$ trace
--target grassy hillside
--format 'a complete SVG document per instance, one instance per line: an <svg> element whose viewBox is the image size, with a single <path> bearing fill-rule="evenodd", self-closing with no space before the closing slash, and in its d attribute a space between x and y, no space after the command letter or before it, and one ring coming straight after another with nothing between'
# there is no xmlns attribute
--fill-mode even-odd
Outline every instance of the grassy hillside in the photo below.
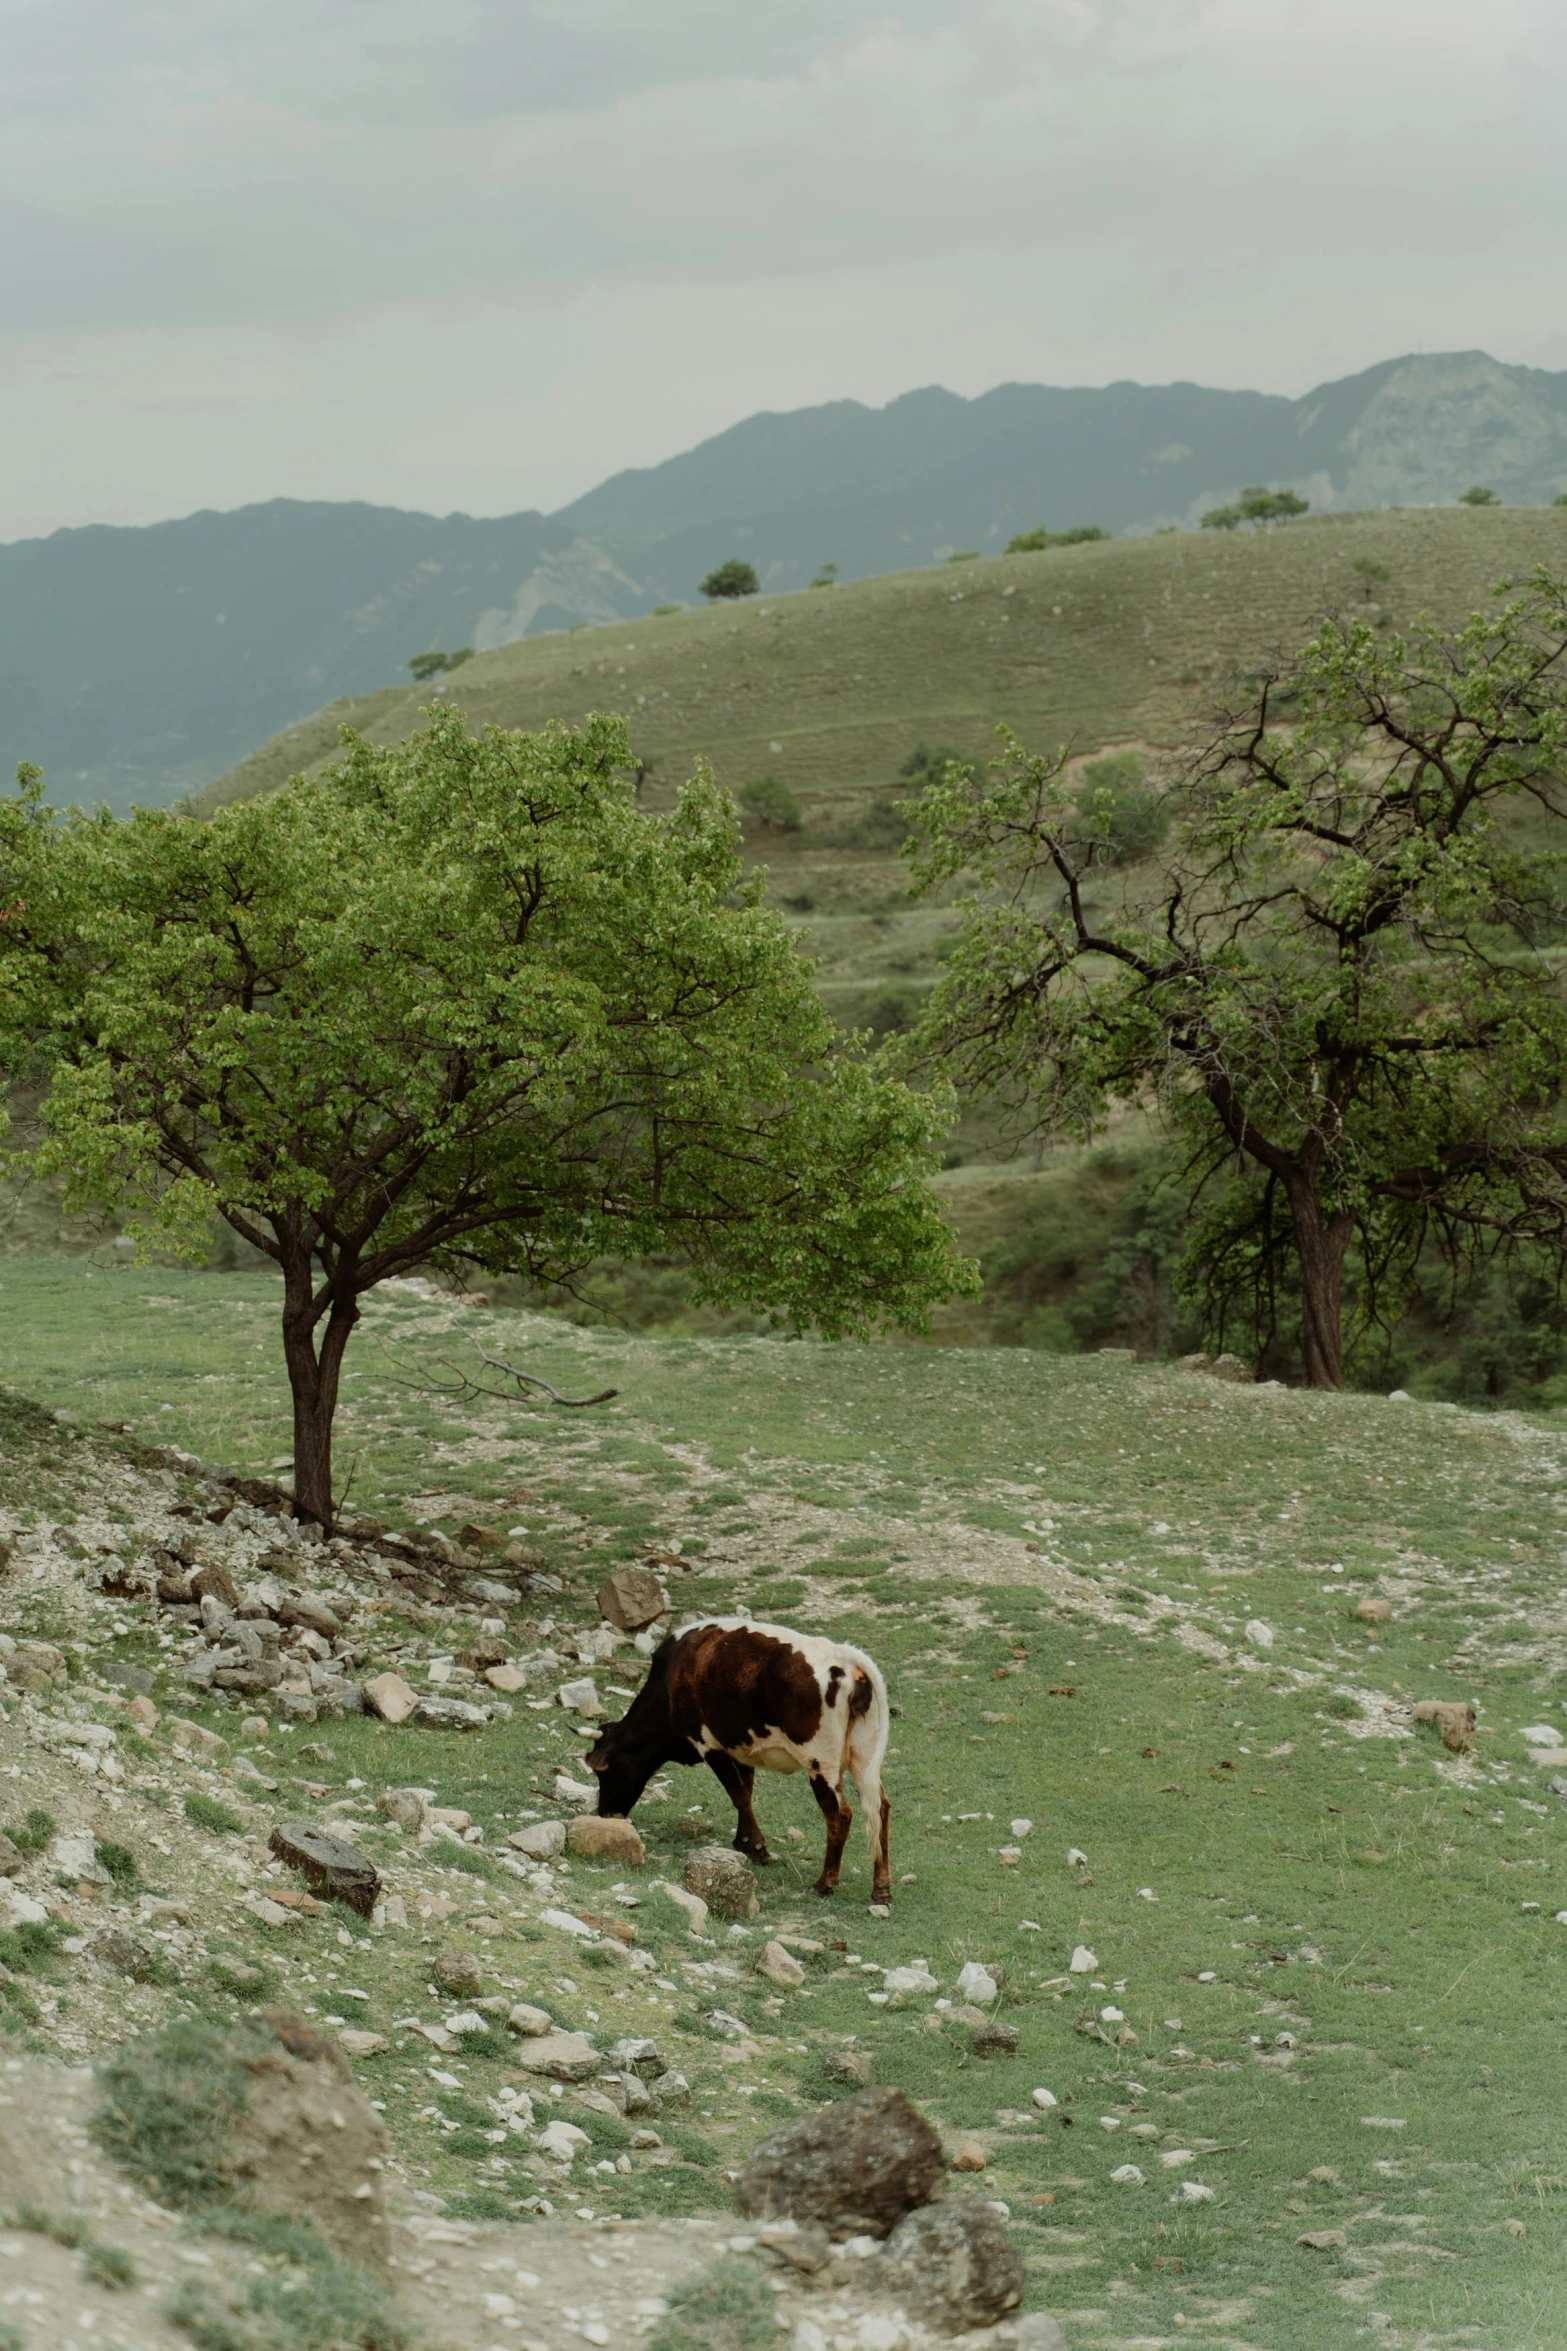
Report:
<svg viewBox="0 0 1567 2351"><path fill-rule="evenodd" d="M682 1609L749 1608L867 1643L891 1675L894 1908L873 1918L858 1833L835 1905L810 1900L820 1825L799 1784L766 1782L759 1811L780 1859L761 1876L758 1928L694 1945L652 1881L679 1875L688 1805L721 1830L725 1804L695 1771L642 1809L649 1867L621 1890L658 1974L636 1979L566 1943L511 1881L458 1880L443 1939L593 2033L654 2032L694 2085L677 2168L577 2178L595 2212L722 2208L721 2176L766 2129L835 2090L824 2060L849 2045L987 2155L982 2191L1003 2199L1030 2268L1029 2302L1058 2312L1071 2351L1182 2341L1212 2350L1347 2351L1362 2341L1540 2351L1563 2340L1564 1811L1530 1749L1560 1737L1562 1433L1519 1418L1222 1384L1176 1371L1036 1354L608 1338L396 1293L377 1300L348 1368L356 1501L399 1523L525 1522L564 1591L508 1623L507 1646L529 1648L585 1617L609 1561L662 1554ZM9 1376L55 1406L252 1467L287 1448L270 1279L99 1270L36 1259L2 1269ZM345 1960L333 1913L277 1935L236 1910L216 1861L188 1887L199 1934L169 1991L137 1990L138 2019L239 1963L264 1968L287 2003L326 2008L349 1966L355 2010L391 2044L357 2066L415 2179L468 2212L507 2211L531 2183L484 2138L485 2100L507 2073L504 2035L465 2044L461 2093L432 2104L428 2049L395 2021L428 2008L418 1930L369 1933ZM575 1761L576 1717L546 1703L470 1737L331 1723L306 1784L287 1732L248 1740L251 1780L213 1783L266 1827L256 1771L286 1805L343 1800L370 1840L379 1789L416 1779L502 1834ZM592 1416L453 1406L419 1389L475 1336L575 1392L613 1382L618 1401ZM878 1969L926 1957L947 2001L966 1959L998 1968L1017 2053L975 2062L968 2023L927 1994L883 1996ZM140 1750L110 1833L185 1894L186 1864ZM392 1604L369 1611L371 1647L415 1673L477 1628ZM62 1960L37 2032L87 2054L100 2009L85 1962ZM43 1529L76 1511L12 1447L0 1436L0 1509ZM802 1987L777 1996L747 1970L761 1932L819 1938ZM108 1611L119 1656L147 1668L165 1707L178 1690L151 1625L134 1605ZM1450 1754L1409 1713L1425 1697L1478 1702L1478 1753ZM596 1916L616 1900L615 1871L575 1862L560 1891ZM46 1584L12 1581L11 1622L62 1640L77 1627L40 1615ZM99 1507L59 1538L92 1549ZM239 1716L186 1704L231 1740ZM1391 1603L1385 1624L1354 1615L1369 1594Z"/></svg>
<svg viewBox="0 0 1567 2351"><path fill-rule="evenodd" d="M625 713L636 753L649 764L648 804L663 805L703 755L729 788L772 774L794 795L805 821L797 834L752 828L749 846L771 868L775 897L799 919L829 1000L845 1019L896 1015L896 998L929 983L947 919L938 906L908 907L896 834L879 807L907 790L897 770L922 740L985 759L1003 720L1037 747L1175 746L1256 661L1299 642L1321 615L1366 600L1357 560L1384 566L1377 607L1400 623L1425 610L1451 622L1484 600L1500 576L1567 561L1567 511L1420 510L1312 520L1255 534L1181 533L990 559L533 639L476 658L451 681L448 694L478 723L531 728L607 709ZM280 784L332 758L344 723L388 743L420 727L429 689L396 689L333 705L261 746L193 800L199 814Z"/></svg>

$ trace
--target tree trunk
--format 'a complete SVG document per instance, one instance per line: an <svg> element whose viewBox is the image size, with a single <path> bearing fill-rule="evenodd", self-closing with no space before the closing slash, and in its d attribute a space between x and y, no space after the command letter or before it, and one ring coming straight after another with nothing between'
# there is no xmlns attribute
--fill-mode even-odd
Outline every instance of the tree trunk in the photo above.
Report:
<svg viewBox="0 0 1567 2351"><path fill-rule="evenodd" d="M1355 1211L1342 1210L1332 1217L1324 1217L1313 1177L1304 1175L1285 1179L1300 1265L1303 1363L1306 1384L1312 1388L1338 1389L1343 1386L1341 1321L1343 1264L1356 1222Z"/></svg>
<svg viewBox="0 0 1567 2351"><path fill-rule="evenodd" d="M285 1269L284 1349L293 1402L295 1516L331 1530L333 1520L332 1438L341 1366L347 1343L360 1314L353 1294L333 1300L322 1329L316 1312L308 1262L302 1269Z"/></svg>

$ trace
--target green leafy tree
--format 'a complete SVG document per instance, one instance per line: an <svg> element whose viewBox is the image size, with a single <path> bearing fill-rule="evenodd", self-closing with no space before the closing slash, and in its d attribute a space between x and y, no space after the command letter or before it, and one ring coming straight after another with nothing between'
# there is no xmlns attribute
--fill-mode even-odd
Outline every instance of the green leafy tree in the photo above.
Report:
<svg viewBox="0 0 1567 2351"><path fill-rule="evenodd" d="M765 828L785 833L796 833L802 829L803 817L800 806L794 795L776 775L769 774L743 782L737 796L739 805L744 812Z"/></svg>
<svg viewBox="0 0 1567 2351"><path fill-rule="evenodd" d="M1039 1131L1093 1131L1115 1103L1156 1103L1188 1148L1195 1177L1231 1178L1231 1192L1197 1227L1198 1270L1249 1293L1262 1331L1282 1286L1298 1300L1305 1378L1316 1387L1343 1383L1345 1263L1355 1248L1369 1312L1410 1269L1427 1234L1497 1246L1567 1235L1567 1021L1551 943L1562 934L1567 746L1567 582L1540 571L1516 600L1473 618L1455 637L1386 638L1356 620L1327 623L1289 669L1291 724L1276 722L1276 681L1221 726L1186 774L1168 843L1149 882L1106 899L1089 889L1091 858L1062 778L1063 760L1028 756L1014 740L984 780L949 769L916 807L917 877L925 886L970 877L961 935L921 1030L919 1052Z"/></svg>
<svg viewBox="0 0 1567 2351"><path fill-rule="evenodd" d="M1005 548L1008 554L1046 550L1052 547L1091 543L1104 540L1110 535L1098 526L1075 526L1060 533L1052 533L1042 525L1014 536Z"/></svg>
<svg viewBox="0 0 1567 2351"><path fill-rule="evenodd" d="M415 680L421 682L458 668L473 657L473 648L461 647L449 652L430 649L411 658L407 665Z"/></svg>
<svg viewBox="0 0 1567 2351"><path fill-rule="evenodd" d="M1459 502L1474 507L1483 507L1499 504L1499 497L1495 489L1484 485L1472 485L1460 494Z"/></svg>
<svg viewBox="0 0 1567 2351"><path fill-rule="evenodd" d="M333 1517L332 1430L343 1359L367 1291L419 1265L563 1280L594 1258L672 1254L693 1268L699 1296L776 1310L834 1334L920 1320L929 1301L968 1282L925 1179L946 1114L843 1050L785 927L740 868L732 803L701 770L666 816L637 810L623 725L596 717L577 730L470 735L460 713L444 713L405 745L380 749L349 733L336 767L201 823L167 812L58 816L41 808L32 778L0 830L21 915L0 934L0 991L13 1067L30 1054L51 1074L41 1169L65 1175L70 1198L119 1202L140 1234L200 1251L215 1214L281 1269L283 1351L293 1398L296 1511L327 1525Z"/></svg>
<svg viewBox="0 0 1567 2351"><path fill-rule="evenodd" d="M1235 505L1208 510L1200 519L1202 528L1233 530L1244 524L1260 524L1291 519L1309 511L1309 502L1288 489L1274 490L1261 485L1243 489Z"/></svg>
<svg viewBox="0 0 1567 2351"><path fill-rule="evenodd" d="M839 565L833 561L827 561L820 565L815 575L809 583L810 589L823 589L836 586L839 576Z"/></svg>
<svg viewBox="0 0 1567 2351"><path fill-rule="evenodd" d="M758 594L760 584L755 568L749 563L737 558L730 558L714 567L702 581L700 591L709 601L732 600Z"/></svg>
<svg viewBox="0 0 1567 2351"><path fill-rule="evenodd" d="M1085 764L1082 785L1075 800L1080 833L1092 861L1108 867L1131 864L1152 854L1162 842L1168 827L1168 812L1163 797L1146 784L1143 763L1133 752L1110 754Z"/></svg>

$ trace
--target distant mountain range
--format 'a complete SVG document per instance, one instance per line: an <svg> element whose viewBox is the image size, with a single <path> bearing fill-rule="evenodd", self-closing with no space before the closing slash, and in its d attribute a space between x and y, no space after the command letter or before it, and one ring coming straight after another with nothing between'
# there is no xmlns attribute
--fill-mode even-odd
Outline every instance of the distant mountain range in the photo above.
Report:
<svg viewBox="0 0 1567 2351"><path fill-rule="evenodd" d="M325 702L404 679L408 657L429 646L491 648L542 631L633 616L663 601L691 602L712 563L736 553L753 563L770 594L801 588L829 560L844 579L932 564L958 548L997 552L1018 530L1095 523L1119 535L1186 526L1251 482L1293 487L1319 511L1450 502L1477 481L1511 504L1544 504L1567 491L1567 375L1510 366L1477 352L1396 359L1296 400L1182 384L1074 389L1008 384L972 400L932 387L873 410L853 401L752 418L657 467L621 472L553 516L437 517L357 503L279 501L140 528L85 527L0 547L0 761L37 760L56 799L161 805L201 786L262 739Z"/></svg>

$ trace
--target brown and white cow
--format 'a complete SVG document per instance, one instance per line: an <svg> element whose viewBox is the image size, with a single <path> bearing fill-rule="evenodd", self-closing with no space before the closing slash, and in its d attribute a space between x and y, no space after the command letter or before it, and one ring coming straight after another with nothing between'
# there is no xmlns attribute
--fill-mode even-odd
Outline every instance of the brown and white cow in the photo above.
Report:
<svg viewBox="0 0 1567 2351"><path fill-rule="evenodd" d="M759 1863L772 1859L751 1805L755 1770L806 1774L827 1826L826 1854L815 1892L826 1897L835 1891L852 1816L843 1790L846 1776L854 1781L864 1806L872 1859L872 1896L877 1903L889 1902L888 1804L880 1783L890 1724L886 1683L871 1657L855 1647L772 1624L737 1618L715 1618L685 1626L666 1638L653 1655L646 1680L625 1716L607 1726L586 1760L599 1778L599 1815L626 1817L655 1773L668 1763L708 1764L736 1805L735 1847Z"/></svg>

